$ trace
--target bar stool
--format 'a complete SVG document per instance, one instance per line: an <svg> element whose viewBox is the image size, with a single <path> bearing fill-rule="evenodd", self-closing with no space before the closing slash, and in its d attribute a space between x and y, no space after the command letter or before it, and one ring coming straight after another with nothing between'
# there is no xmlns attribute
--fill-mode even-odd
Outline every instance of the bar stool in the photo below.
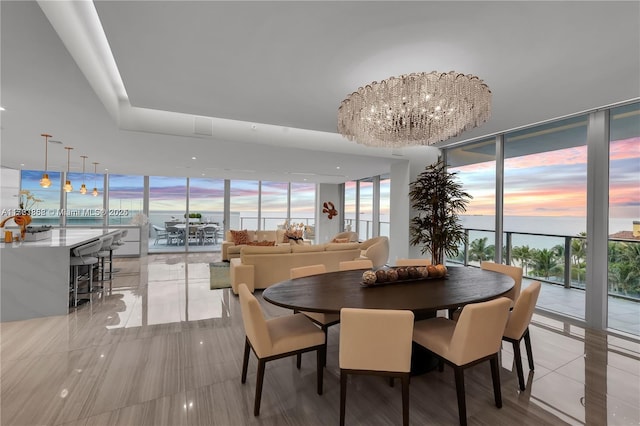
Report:
<svg viewBox="0 0 640 426"><path fill-rule="evenodd" d="M124 229L113 233L113 239L112 243L109 248L109 272L110 290L111 288L111 281L113 277L113 251L118 249L125 245L123 238L128 234L128 230Z"/></svg>
<svg viewBox="0 0 640 426"><path fill-rule="evenodd" d="M98 240L82 245L72 249L73 256L70 257L70 266L73 267L73 280L74 306L78 307L79 266L89 266L88 277L89 284L88 285L89 293L92 289L93 281L93 265L97 264L99 261L96 255L102 245L102 242L99 238Z"/></svg>
<svg viewBox="0 0 640 426"><path fill-rule="evenodd" d="M100 275L100 281L105 281L105 259L109 257L111 263L111 248L114 239L114 235L108 235L104 235L99 239L102 241L102 245L96 255L98 258L100 263L99 267ZM111 279L111 276L108 277Z"/></svg>

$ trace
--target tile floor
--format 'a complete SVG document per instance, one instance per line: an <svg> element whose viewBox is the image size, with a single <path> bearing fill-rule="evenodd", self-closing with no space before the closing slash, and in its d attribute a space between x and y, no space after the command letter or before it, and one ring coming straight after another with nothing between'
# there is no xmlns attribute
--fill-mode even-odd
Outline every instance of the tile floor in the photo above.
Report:
<svg viewBox="0 0 640 426"><path fill-rule="evenodd" d="M241 362L244 337L238 299L229 289L209 290L208 262L219 260L219 253L151 255L141 259L119 259L115 264L120 270L106 294L94 294L94 300L66 316L0 323L0 425L336 425L339 417L338 325L330 330L324 395L315 394L315 361L312 355L304 356L301 370L296 370L294 358L267 363L261 413L257 418L252 415L256 362L252 356L246 385L240 383ZM517 424L524 425L554 424L631 425L640 424L640 344L536 315L531 330L536 370L528 373L526 392L518 391L511 346L505 344L501 356L502 410L494 407L488 365L479 365L466 371L466 393L469 425ZM347 425L389 425L401 422L400 386L390 387L382 378L353 376L348 384ZM442 374L436 371L411 378L411 424L458 424L453 370L446 368ZM290 313L263 301L259 292L255 293L269 318Z"/></svg>

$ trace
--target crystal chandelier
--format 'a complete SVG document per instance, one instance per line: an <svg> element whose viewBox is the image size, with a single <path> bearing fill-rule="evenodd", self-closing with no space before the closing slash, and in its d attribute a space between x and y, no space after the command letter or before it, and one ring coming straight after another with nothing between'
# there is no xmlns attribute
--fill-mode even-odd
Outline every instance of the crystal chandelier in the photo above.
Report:
<svg viewBox="0 0 640 426"><path fill-rule="evenodd" d="M410 145L431 145L459 135L466 130L476 127L488 120L491 112L491 92L486 84L476 76L463 74L452 71L445 73L433 71L429 73L415 73L389 78L380 82L373 82L351 94L342 102L338 110L338 132L350 140L367 146L397 148Z"/></svg>

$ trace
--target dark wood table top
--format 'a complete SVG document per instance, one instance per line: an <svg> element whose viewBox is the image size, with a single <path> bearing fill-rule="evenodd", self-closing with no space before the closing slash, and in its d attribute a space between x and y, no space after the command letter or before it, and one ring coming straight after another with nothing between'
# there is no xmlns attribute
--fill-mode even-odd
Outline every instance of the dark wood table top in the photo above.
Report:
<svg viewBox="0 0 640 426"><path fill-rule="evenodd" d="M284 281L273 285L264 290L262 298L275 305L295 310L328 313L338 313L342 307L374 309L401 309L422 312L455 308L471 303L486 301L503 295L513 288L515 282L509 276L495 272L471 267L449 267L447 278L421 280L368 287L361 286L363 270L335 272Z"/></svg>

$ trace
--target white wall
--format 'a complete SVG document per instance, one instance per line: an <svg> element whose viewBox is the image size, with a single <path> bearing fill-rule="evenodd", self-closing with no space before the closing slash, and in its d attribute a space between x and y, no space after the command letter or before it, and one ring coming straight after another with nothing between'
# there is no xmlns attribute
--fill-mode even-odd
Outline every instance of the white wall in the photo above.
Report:
<svg viewBox="0 0 640 426"><path fill-rule="evenodd" d="M390 243L389 263L393 264L396 258L416 258L425 257L426 255L421 254L421 246L409 246L409 226L411 218L418 213L410 208L409 194L409 184L424 170L426 166L437 161L440 151L436 149L432 149L430 153L430 161L427 163L415 163L408 161L394 163L391 167L391 174Z"/></svg>
<svg viewBox="0 0 640 426"><path fill-rule="evenodd" d="M0 209L9 209L13 210L19 208L19 201L18 197L20 178L20 170L5 168L0 168Z"/></svg>

